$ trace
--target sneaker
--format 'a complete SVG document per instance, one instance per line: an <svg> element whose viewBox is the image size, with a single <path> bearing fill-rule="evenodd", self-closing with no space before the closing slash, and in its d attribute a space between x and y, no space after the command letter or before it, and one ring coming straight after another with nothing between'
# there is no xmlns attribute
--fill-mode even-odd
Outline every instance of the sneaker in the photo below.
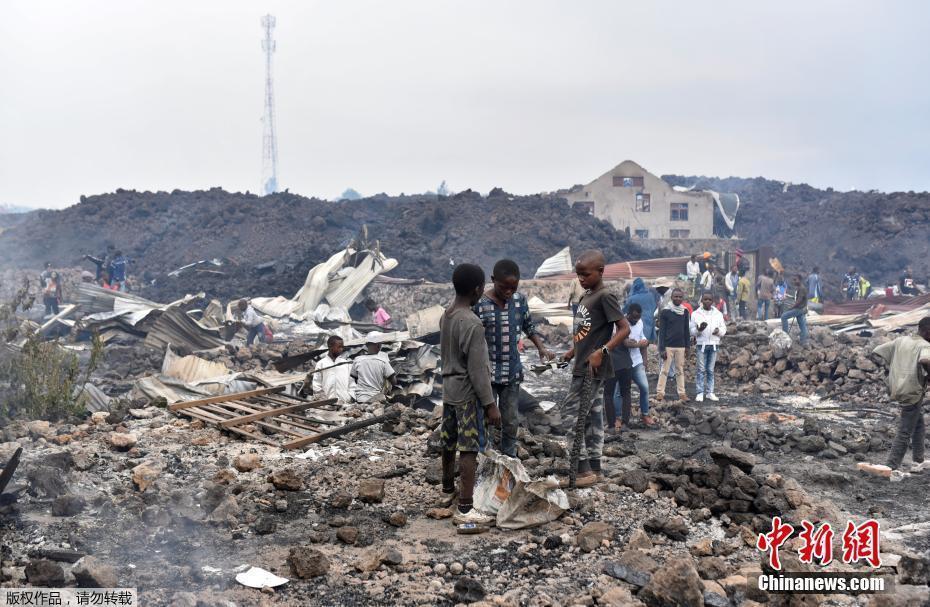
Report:
<svg viewBox="0 0 930 607"><path fill-rule="evenodd" d="M696 402L703 402L704 398L704 394L702 393L698 393L695 398Z"/></svg>
<svg viewBox="0 0 930 607"><path fill-rule="evenodd" d="M472 507L467 513L461 513L458 509L452 518L452 522L456 525L469 524L488 526L493 525L496 520L496 518L480 512L476 508Z"/></svg>
<svg viewBox="0 0 930 607"><path fill-rule="evenodd" d="M714 393L710 393L708 394L707 395L707 399L714 402L719 401L719 399Z"/></svg>
<svg viewBox="0 0 930 607"><path fill-rule="evenodd" d="M911 465L910 470L911 473L921 473L926 470L930 469L930 461L924 461L922 462L916 462Z"/></svg>
<svg viewBox="0 0 930 607"><path fill-rule="evenodd" d="M642 418L642 422L647 426L654 426L656 423L655 419L652 416L648 415L643 415Z"/></svg>
<svg viewBox="0 0 930 607"><path fill-rule="evenodd" d="M454 504L457 501L458 493L455 491L448 493L440 491L440 497L434 502L434 506L440 508L447 508Z"/></svg>

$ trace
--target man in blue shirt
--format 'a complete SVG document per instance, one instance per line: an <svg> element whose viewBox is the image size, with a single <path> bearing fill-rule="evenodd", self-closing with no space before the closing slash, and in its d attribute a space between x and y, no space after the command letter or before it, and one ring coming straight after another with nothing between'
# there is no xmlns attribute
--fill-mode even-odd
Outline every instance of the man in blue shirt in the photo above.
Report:
<svg viewBox="0 0 930 607"><path fill-rule="evenodd" d="M486 291L474 307L474 311L483 324L490 358L492 387L501 415L501 453L516 458L516 438L518 427L518 403L523 371L518 344L522 333L531 340L538 350L541 359L545 361L553 358L553 354L546 349L532 319L526 297L517 291L521 274L518 266L513 260L503 259L495 264L492 274L492 288Z"/></svg>
<svg viewBox="0 0 930 607"><path fill-rule="evenodd" d="M127 280L127 266L130 260L124 256L121 251L117 251L113 259L110 263L109 270L110 285L112 289L127 292L126 278Z"/></svg>

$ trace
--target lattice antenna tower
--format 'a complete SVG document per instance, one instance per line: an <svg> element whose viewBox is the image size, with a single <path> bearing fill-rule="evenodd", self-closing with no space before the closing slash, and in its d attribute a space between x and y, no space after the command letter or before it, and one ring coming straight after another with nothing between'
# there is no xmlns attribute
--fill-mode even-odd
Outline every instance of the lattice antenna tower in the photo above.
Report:
<svg viewBox="0 0 930 607"><path fill-rule="evenodd" d="M265 33L262 45L265 55L266 64L264 114L262 119L263 127L262 181L261 192L266 195L278 191L277 170L277 148L275 126L275 112L272 61L276 46L273 34L276 20L273 15L268 14L261 18L261 23Z"/></svg>

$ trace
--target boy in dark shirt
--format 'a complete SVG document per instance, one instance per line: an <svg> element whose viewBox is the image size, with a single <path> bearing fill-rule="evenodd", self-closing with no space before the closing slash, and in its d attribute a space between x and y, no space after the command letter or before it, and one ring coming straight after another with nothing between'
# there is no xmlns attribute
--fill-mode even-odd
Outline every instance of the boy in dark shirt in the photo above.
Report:
<svg viewBox="0 0 930 607"><path fill-rule="evenodd" d="M471 310L483 294L486 276L480 267L470 264L460 264L453 272L453 283L456 293L453 303L445 311L440 320L440 339L443 385L443 401L441 437L443 480L442 487L446 503L451 504L454 494L454 476L456 452L460 453L460 482L458 508L453 518L453 524L489 525L495 519L472 508L472 503L478 452L484 450L487 444L487 422L499 427L501 419L491 386L488 351L482 323Z"/></svg>
<svg viewBox="0 0 930 607"><path fill-rule="evenodd" d="M684 294L681 289L675 288L672 293L672 301L660 314L660 328L658 346L659 355L665 362L659 374L657 389L656 400L660 402L664 399L665 389L671 360L676 368L676 378L679 400L684 401L688 400L685 388L685 363L690 345L690 312L683 304Z"/></svg>
<svg viewBox="0 0 930 607"><path fill-rule="evenodd" d="M602 480L601 459L604 438L603 385L605 379L613 375L610 352L624 341L630 333L630 327L623 314L616 296L603 284L604 256L600 251L587 251L579 258L575 267L579 281L586 290L580 301L574 321L573 347L562 356L565 361L575 360L569 393L562 405L562 417L567 426L567 449L572 450L576 434L576 424L584 424L584 439L578 451L577 469L570 471L570 478L577 473L575 487L590 486Z"/></svg>

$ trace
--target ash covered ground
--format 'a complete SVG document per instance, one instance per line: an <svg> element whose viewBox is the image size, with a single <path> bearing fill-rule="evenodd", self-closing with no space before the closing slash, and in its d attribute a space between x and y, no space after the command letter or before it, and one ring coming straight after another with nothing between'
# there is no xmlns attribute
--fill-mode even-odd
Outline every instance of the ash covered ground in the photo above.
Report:
<svg viewBox="0 0 930 607"><path fill-rule="evenodd" d="M867 353L885 334L863 337L815 329L811 348L772 347L767 326L753 322L730 325L718 369L720 403L676 402L670 386L668 400L653 407L659 425L648 429L634 421L623 433L609 435L604 449L606 482L569 493L570 509L554 522L528 529L461 536L438 506L440 474L436 440L439 412L401 406L398 419L294 452L230 436L209 425L169 412L157 400L123 400L111 410L68 422L8 421L0 431L0 462L22 446L22 462L9 489L19 497L0 506L3 585L138 586L145 605L583 605L924 604L930 597L925 497L930 475L911 475L896 483L857 472L856 461L885 461L895 425L878 369ZM800 521L831 522L835 529L873 517L882 523L883 572L898 582L893 596L769 595L754 586L767 558L756 548L757 534L769 531L774 514L800 528ZM567 390L569 374L558 369L526 377L519 455L534 478L567 471L560 404ZM94 379L114 397L125 396L136 379L158 370L162 355L138 342L110 348ZM273 344L216 351L211 359L237 370L261 370L299 346ZM273 591L245 588L233 579L243 565L258 566L291 580ZM798 562L796 537L782 548L782 561L790 571L822 569ZM570 340L566 330L547 326L543 331L549 348L563 352ZM865 566L844 566L837 559L826 570L869 571ZM657 361L653 355L648 372L654 392Z"/></svg>

